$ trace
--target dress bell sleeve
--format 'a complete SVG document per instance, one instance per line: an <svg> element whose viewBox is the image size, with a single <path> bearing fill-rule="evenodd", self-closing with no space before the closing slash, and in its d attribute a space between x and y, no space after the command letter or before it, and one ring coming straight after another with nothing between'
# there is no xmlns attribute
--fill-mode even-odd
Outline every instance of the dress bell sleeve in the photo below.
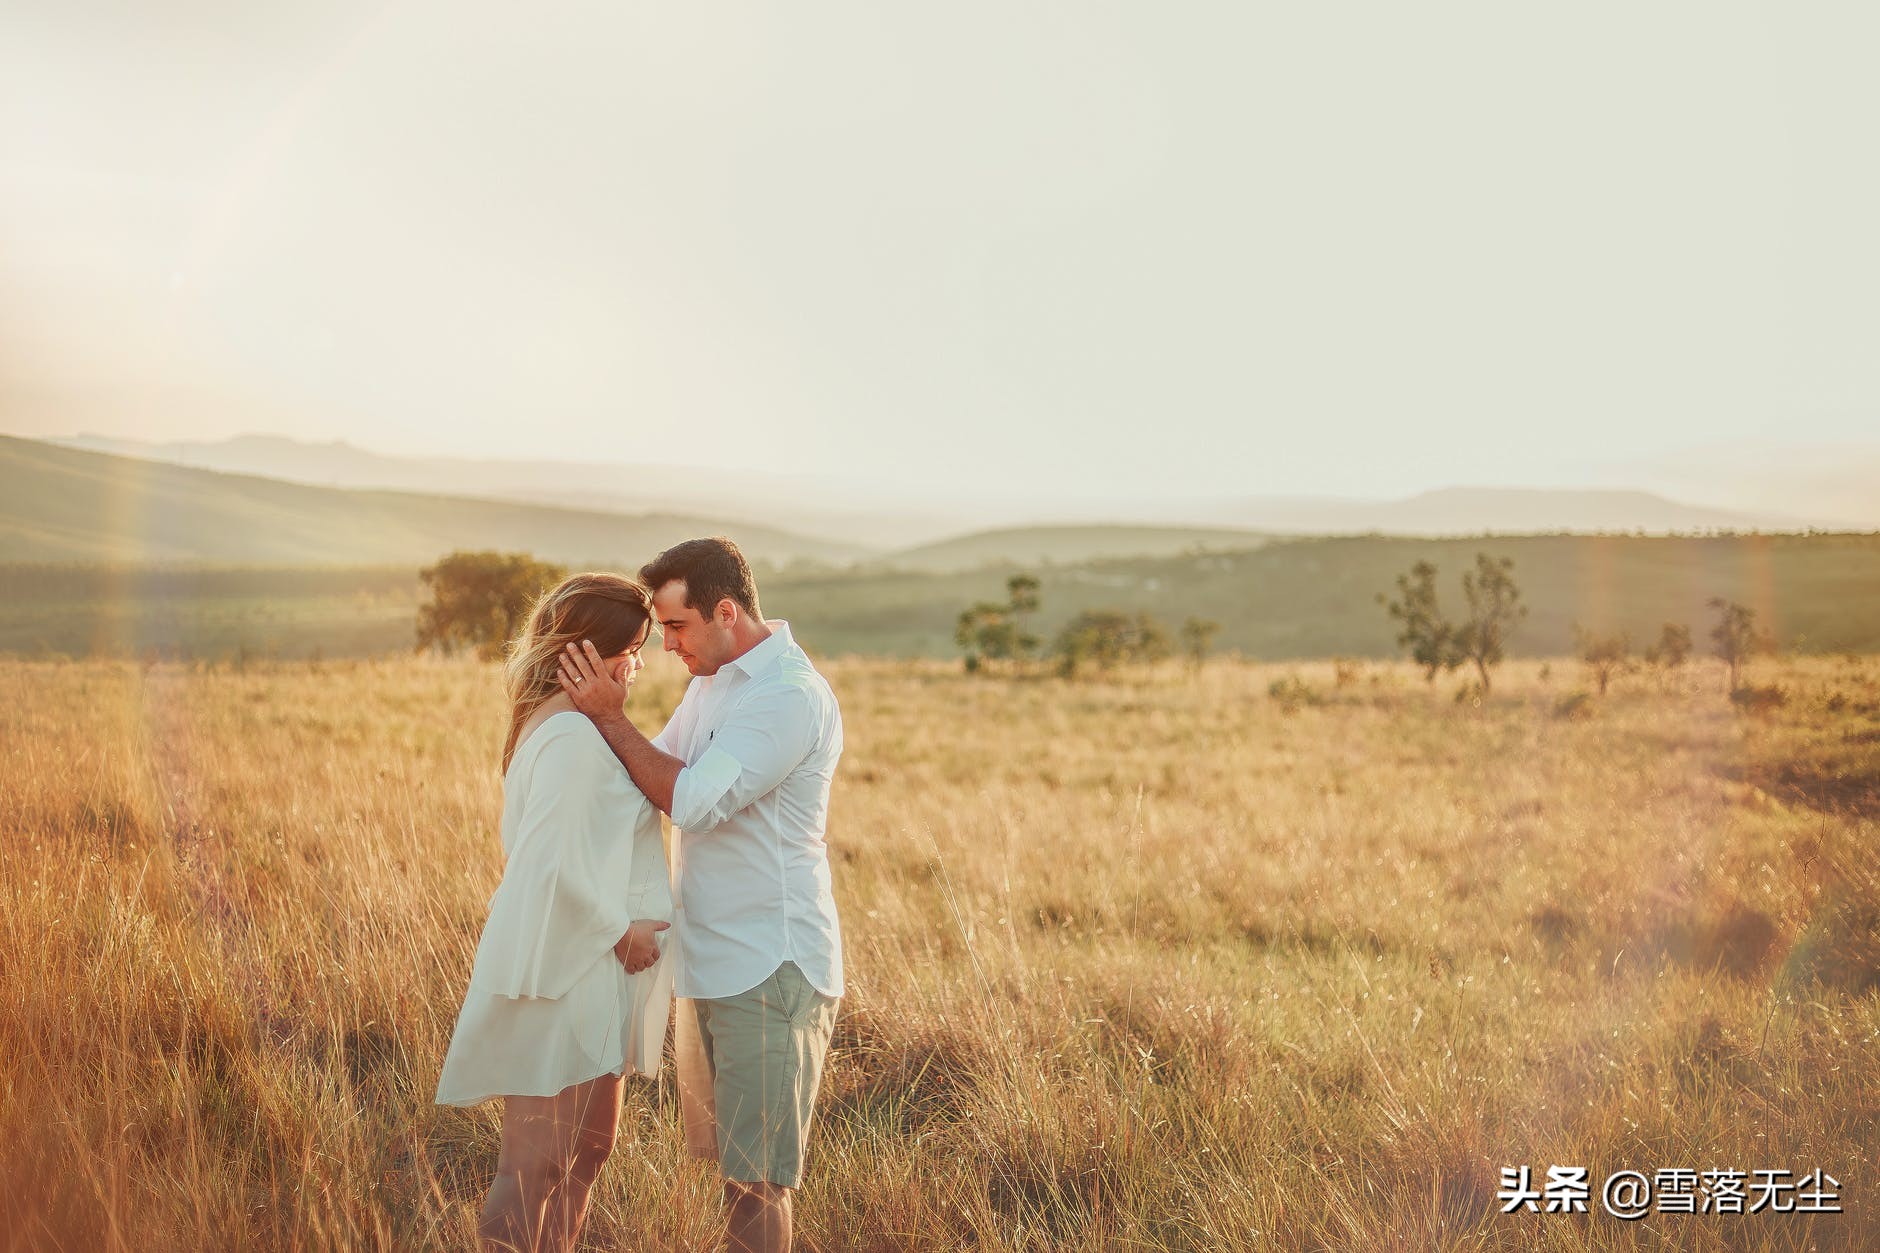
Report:
<svg viewBox="0 0 1880 1253"><path fill-rule="evenodd" d="M642 811L652 809L608 751L577 733L561 733L540 748L526 784L528 790L475 960L471 984L482 993L512 997L560 998L603 955L614 961L611 950L634 916L629 891L643 850L636 836Z"/></svg>
<svg viewBox="0 0 1880 1253"><path fill-rule="evenodd" d="M674 898L665 845L662 837L659 811L641 796L638 819L632 833L633 849L631 875L628 886L627 913L630 920L674 921Z"/></svg>

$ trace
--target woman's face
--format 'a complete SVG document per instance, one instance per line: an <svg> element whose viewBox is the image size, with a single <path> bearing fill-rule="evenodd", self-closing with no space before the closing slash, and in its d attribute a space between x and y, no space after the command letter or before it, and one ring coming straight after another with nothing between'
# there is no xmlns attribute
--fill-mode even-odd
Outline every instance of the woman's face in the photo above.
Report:
<svg viewBox="0 0 1880 1253"><path fill-rule="evenodd" d="M624 651L612 657L603 659L603 668L629 690L645 664L640 652L650 632L650 623L644 625L633 643Z"/></svg>

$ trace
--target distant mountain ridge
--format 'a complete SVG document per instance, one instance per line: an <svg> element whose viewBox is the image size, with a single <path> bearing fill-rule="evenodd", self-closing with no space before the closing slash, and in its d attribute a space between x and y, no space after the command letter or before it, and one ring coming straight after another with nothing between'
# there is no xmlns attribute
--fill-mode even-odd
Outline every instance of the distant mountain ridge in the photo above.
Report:
<svg viewBox="0 0 1880 1253"><path fill-rule="evenodd" d="M748 523L823 540L857 552L919 542L952 533L956 519L923 517L918 511L885 510L862 503L849 509L817 503L829 495L829 485L782 475L558 459L498 461L451 457L403 457L378 453L341 441L307 442L274 435L248 434L219 441L154 443L85 434L49 442L93 452L319 486L378 489L526 502L612 513L668 512L721 518L726 529L741 529Z"/></svg>
<svg viewBox="0 0 1880 1253"><path fill-rule="evenodd" d="M1017 537L1005 560L1030 560L1027 551L1050 538L1024 539L1019 530L1083 527L1210 529L1288 535L1365 534L1424 536L1568 532L1653 533L1747 530L1860 529L1832 519L1690 505L1644 490L1448 487L1394 500L1288 497L1124 499L1101 501L1035 493L1004 499L902 489L891 483L858 485L833 476L816 478L695 468L630 466L565 460L513 461L387 456L341 442L310 443L273 435L246 435L215 442L153 443L83 435L54 443L122 456L329 486L362 487L533 502L607 512L669 512L723 518L726 527L765 526L866 551L889 561L937 545L962 543L975 535L1005 532Z"/></svg>
<svg viewBox="0 0 1880 1253"><path fill-rule="evenodd" d="M1196 551L1244 551L1268 542L1269 536L1255 531L1226 528L1211 528L1093 525L1089 526L1041 526L990 530L894 552L869 564L887 569L949 573L998 564L1040 565L1076 563L1095 559L1169 556Z"/></svg>
<svg viewBox="0 0 1880 1253"><path fill-rule="evenodd" d="M868 550L768 528L683 513L624 514L491 500L379 490L321 487L73 449L0 435L0 560L59 562L204 562L246 564L426 564L452 549L524 550L560 562L632 568L678 540L732 530L754 561L847 563Z"/></svg>
<svg viewBox="0 0 1880 1253"><path fill-rule="evenodd" d="M1507 534L1651 532L1656 533L1726 530L1798 531L1809 528L1809 522L1788 516L1689 505L1637 489L1560 489L1474 487L1459 486L1432 490L1394 501L1353 501L1307 498L1284 502L1256 498L1221 510L1220 518L1252 528L1292 533L1427 536L1466 535L1488 532Z"/></svg>

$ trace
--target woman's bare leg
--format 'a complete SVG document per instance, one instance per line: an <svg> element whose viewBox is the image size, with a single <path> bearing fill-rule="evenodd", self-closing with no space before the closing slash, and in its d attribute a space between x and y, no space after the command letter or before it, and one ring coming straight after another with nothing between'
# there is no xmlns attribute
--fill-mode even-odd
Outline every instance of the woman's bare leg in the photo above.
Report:
<svg viewBox="0 0 1880 1253"><path fill-rule="evenodd" d="M479 1238L485 1248L503 1253L558 1253L571 1248L586 1206L587 1193L611 1149L619 1111L621 1077L610 1075L568 1088L551 1098L506 1097L497 1171L479 1219Z"/></svg>
<svg viewBox="0 0 1880 1253"><path fill-rule="evenodd" d="M621 1103L622 1077L607 1075L570 1089L562 1096L568 1098L567 1124L571 1131L563 1146L562 1160L568 1165L557 1191L551 1197L546 1218L548 1229L541 1246L542 1253L571 1253L585 1216L590 1191L614 1146L618 1128Z"/></svg>
<svg viewBox="0 0 1880 1253"><path fill-rule="evenodd" d="M504 1253L537 1253L544 1208L561 1170L554 1156L555 1098L505 1097L501 1144L496 1172L477 1224L480 1243L487 1249Z"/></svg>

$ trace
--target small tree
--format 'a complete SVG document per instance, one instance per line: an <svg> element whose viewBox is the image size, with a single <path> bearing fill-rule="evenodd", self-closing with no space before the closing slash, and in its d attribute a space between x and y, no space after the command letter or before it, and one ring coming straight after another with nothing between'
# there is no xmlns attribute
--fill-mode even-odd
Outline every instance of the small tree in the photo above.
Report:
<svg viewBox="0 0 1880 1253"><path fill-rule="evenodd" d="M1728 667L1728 691L1734 693L1738 690L1740 668L1743 662L1757 653L1773 651L1774 641L1769 634L1755 627L1755 610L1720 597L1712 597L1707 604L1717 612L1719 616L1710 633L1715 653Z"/></svg>
<svg viewBox="0 0 1880 1253"><path fill-rule="evenodd" d="M416 649L436 648L448 654L462 647L473 647L481 659L499 659L507 642L517 636L537 595L567 576L564 566L536 560L531 554L488 551L456 551L419 573L430 592L430 600L419 607Z"/></svg>
<svg viewBox="0 0 1880 1253"><path fill-rule="evenodd" d="M1491 690L1489 668L1503 661L1505 638L1526 615L1526 607L1519 603L1520 593L1511 575L1513 563L1511 558L1494 559L1478 551L1475 571L1463 574L1463 588L1469 616L1456 635L1456 652L1476 666L1483 694Z"/></svg>
<svg viewBox="0 0 1880 1253"><path fill-rule="evenodd" d="M1396 581L1401 599L1392 601L1380 592L1377 600L1387 605L1389 617L1403 624L1396 643L1409 649L1413 660L1424 668L1426 681L1432 684L1438 672L1455 668L1463 658L1457 648L1456 629L1443 618L1438 605L1435 583L1437 568L1427 561L1418 561L1407 574L1398 576Z"/></svg>
<svg viewBox="0 0 1880 1253"><path fill-rule="evenodd" d="M961 613L956 622L955 641L966 652L965 665L969 672L977 670L982 659L1022 659L1036 650L1039 640L1027 630L1028 617L1040 607L1039 582L1035 577L1021 574L1007 580L1008 602L1004 604L987 601L977 603Z"/></svg>
<svg viewBox="0 0 1880 1253"><path fill-rule="evenodd" d="M1173 653L1173 642L1165 626L1157 619L1146 613L1138 613L1135 618L1127 647L1127 655L1132 662L1153 663L1167 658Z"/></svg>
<svg viewBox="0 0 1880 1253"><path fill-rule="evenodd" d="M1220 626L1218 622L1191 616L1184 621L1181 630L1183 648L1197 672L1202 668Z"/></svg>
<svg viewBox="0 0 1880 1253"><path fill-rule="evenodd" d="M1645 658L1649 663L1672 672L1682 666L1692 650L1692 637L1688 625L1664 622L1658 640L1646 649Z"/></svg>
<svg viewBox="0 0 1880 1253"><path fill-rule="evenodd" d="M1630 641L1627 634L1597 635L1575 624L1573 629L1577 647L1581 659L1595 679L1600 696L1607 694L1610 678L1628 668Z"/></svg>
<svg viewBox="0 0 1880 1253"><path fill-rule="evenodd" d="M1018 656L1027 656L1037 648L1039 641L1029 630L1030 616L1038 611L1041 601L1041 583L1035 576L1021 573L1011 576L1007 581L1009 609L1015 629L1014 650Z"/></svg>
<svg viewBox="0 0 1880 1253"><path fill-rule="evenodd" d="M981 602L961 612L956 624L955 640L966 652L964 663L968 672L977 671L983 659L1001 659L1013 656L1016 644L1017 630L1010 617L1008 607L994 602Z"/></svg>

